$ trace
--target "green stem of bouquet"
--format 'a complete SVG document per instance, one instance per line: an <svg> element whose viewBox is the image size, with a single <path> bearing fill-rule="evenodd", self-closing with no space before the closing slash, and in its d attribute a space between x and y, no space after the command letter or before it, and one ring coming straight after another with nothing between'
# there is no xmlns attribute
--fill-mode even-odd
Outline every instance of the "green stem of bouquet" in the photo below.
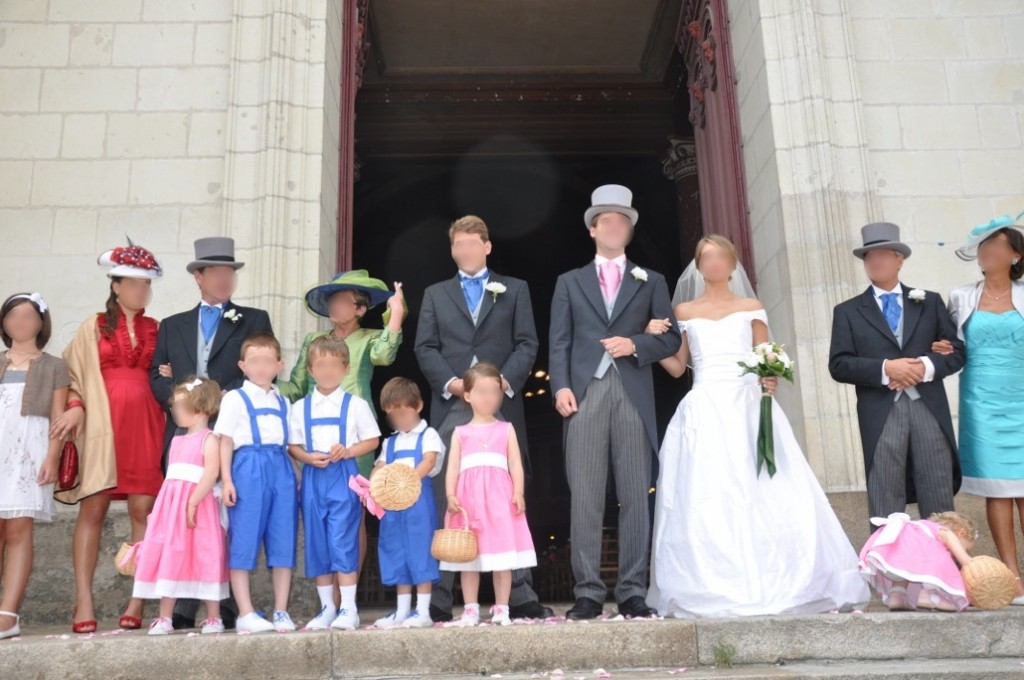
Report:
<svg viewBox="0 0 1024 680"><path fill-rule="evenodd" d="M774 453L774 444L772 410L772 395L762 387L762 397L760 407L760 416L757 440L757 475L759 476L763 467L767 467L769 477L773 477L776 472L776 467Z"/></svg>

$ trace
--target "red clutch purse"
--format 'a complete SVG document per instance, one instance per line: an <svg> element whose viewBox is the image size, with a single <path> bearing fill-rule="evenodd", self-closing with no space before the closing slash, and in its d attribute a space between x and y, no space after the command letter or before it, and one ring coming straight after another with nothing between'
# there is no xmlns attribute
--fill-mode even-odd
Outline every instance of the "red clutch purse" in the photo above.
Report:
<svg viewBox="0 0 1024 680"><path fill-rule="evenodd" d="M79 470L79 456L77 448L74 442L70 440L64 443L59 461L58 482L58 489L63 491L72 488L76 483Z"/></svg>

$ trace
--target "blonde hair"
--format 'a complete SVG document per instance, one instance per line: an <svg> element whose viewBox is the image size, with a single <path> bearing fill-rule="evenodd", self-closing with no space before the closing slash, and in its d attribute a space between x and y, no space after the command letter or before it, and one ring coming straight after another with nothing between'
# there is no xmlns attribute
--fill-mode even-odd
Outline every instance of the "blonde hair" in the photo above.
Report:
<svg viewBox="0 0 1024 680"><path fill-rule="evenodd" d="M938 524L958 535L963 535L975 541L978 536L978 531L975 525L971 519L957 512L951 511L933 513L929 518L929 520Z"/></svg>
<svg viewBox="0 0 1024 680"><path fill-rule="evenodd" d="M485 243L489 241L489 231L487 225L480 217L473 215L466 215L454 221L449 228L449 239L452 244L456 235L462 233L479 235L481 239Z"/></svg>
<svg viewBox="0 0 1024 680"><path fill-rule="evenodd" d="M738 264L738 254L734 245L730 240L723 236L718 234L710 234L701 238L698 242L695 251L695 267L699 269L702 253L704 246L709 244L717 246L724 250L731 258L734 264Z"/></svg>
<svg viewBox="0 0 1024 680"><path fill-rule="evenodd" d="M206 378L189 377L186 381L175 386L170 399L172 404L179 393L184 395L184 402L192 411L204 414L211 418L218 414L221 400L221 388L216 381Z"/></svg>
<svg viewBox="0 0 1024 680"><path fill-rule="evenodd" d="M314 338L310 343L307 349L306 360L307 370L311 368L314 360L318 357L329 356L340 358L343 364L348 366L350 362L350 351L345 341L339 338L332 332Z"/></svg>

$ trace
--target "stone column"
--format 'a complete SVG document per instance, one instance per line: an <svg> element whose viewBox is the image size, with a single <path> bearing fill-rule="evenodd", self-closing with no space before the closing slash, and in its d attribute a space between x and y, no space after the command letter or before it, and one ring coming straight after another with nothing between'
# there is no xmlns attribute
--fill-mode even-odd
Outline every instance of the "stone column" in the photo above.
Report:
<svg viewBox="0 0 1024 680"><path fill-rule="evenodd" d="M673 136L668 139L670 148L662 162L662 174L675 185L677 198L678 222L680 237L681 260L684 266L692 259L697 242L704 233L700 209L700 197L697 164L696 144L694 139Z"/></svg>

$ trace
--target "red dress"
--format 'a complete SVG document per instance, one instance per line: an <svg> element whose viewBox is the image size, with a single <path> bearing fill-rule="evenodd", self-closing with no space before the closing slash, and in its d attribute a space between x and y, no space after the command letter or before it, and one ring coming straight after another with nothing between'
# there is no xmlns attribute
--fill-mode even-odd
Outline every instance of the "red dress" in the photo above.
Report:
<svg viewBox="0 0 1024 680"><path fill-rule="evenodd" d="M157 496L164 478L161 469L162 448L166 423L163 411L156 401L150 388L149 369L155 349L158 328L156 320L144 316L144 309L135 314L133 324L137 346L132 347L124 315L120 315L114 332L108 336L103 329L106 319L104 314L99 315L97 322L100 327L99 354L101 371L109 401L116 462L117 486L102 493L122 501L130 494Z"/></svg>

